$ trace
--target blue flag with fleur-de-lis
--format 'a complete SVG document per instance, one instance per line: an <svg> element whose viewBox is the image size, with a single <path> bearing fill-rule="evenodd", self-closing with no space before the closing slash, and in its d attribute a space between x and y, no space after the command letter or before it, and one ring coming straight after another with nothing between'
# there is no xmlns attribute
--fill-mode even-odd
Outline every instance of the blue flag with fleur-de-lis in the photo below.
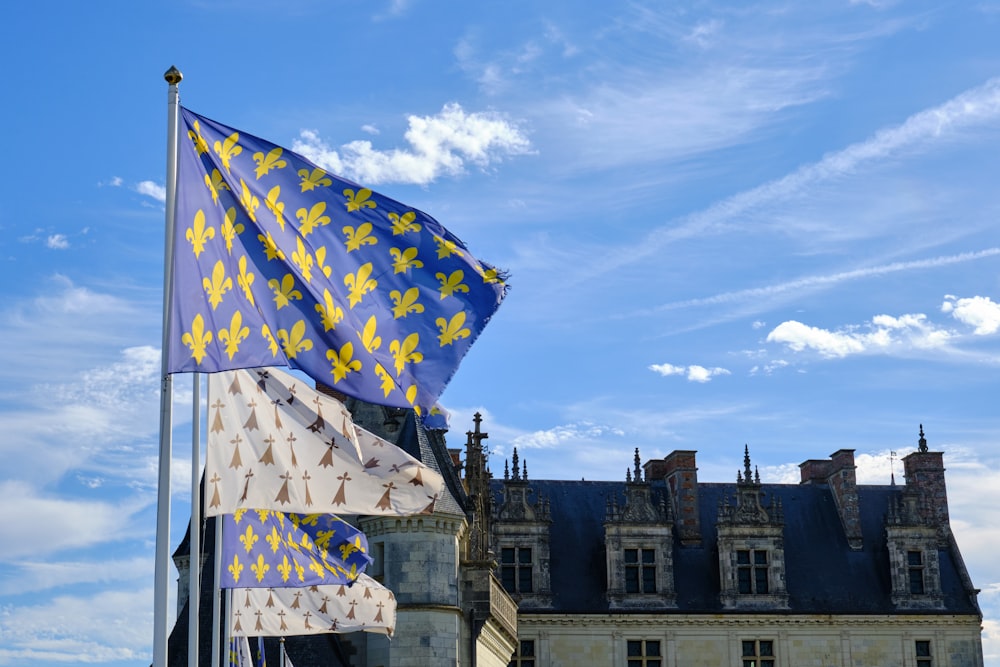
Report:
<svg viewBox="0 0 1000 667"><path fill-rule="evenodd" d="M223 515L221 588L268 588L301 587L329 584L348 584L354 581L373 560L368 553L368 541L361 531L333 514L304 515L267 510L239 510L236 514Z"/></svg>
<svg viewBox="0 0 1000 667"><path fill-rule="evenodd" d="M287 149L181 109L168 372L207 372L268 366L288 366L302 370L315 380L351 396L380 405L415 408L427 416L468 350L497 309L506 292L505 275L475 258L458 238L427 214L334 175Z"/></svg>

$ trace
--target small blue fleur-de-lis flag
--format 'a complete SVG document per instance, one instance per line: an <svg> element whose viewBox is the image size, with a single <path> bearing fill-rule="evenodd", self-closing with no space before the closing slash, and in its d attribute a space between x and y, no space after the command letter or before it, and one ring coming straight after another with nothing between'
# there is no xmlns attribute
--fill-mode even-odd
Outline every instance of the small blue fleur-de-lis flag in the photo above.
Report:
<svg viewBox="0 0 1000 667"><path fill-rule="evenodd" d="M222 552L223 571L220 582L220 588L271 587L301 587L325 584L350 584L361 574L372 560L368 553L368 543L363 533L335 515L303 515L265 510L239 510L234 514L223 515Z"/></svg>
<svg viewBox="0 0 1000 667"><path fill-rule="evenodd" d="M315 380L351 396L384 406L413 407L426 417L468 350L495 312L507 290L504 273L474 257L463 243L429 215L325 171L294 152L181 109L173 264L169 372L207 372L267 366L288 366L302 370Z"/></svg>

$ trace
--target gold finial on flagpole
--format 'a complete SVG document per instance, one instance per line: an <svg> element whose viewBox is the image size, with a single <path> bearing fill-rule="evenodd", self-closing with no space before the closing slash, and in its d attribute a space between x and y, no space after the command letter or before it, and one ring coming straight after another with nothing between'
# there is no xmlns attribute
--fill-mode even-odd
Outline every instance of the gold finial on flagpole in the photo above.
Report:
<svg viewBox="0 0 1000 667"><path fill-rule="evenodd" d="M175 85L179 84L183 77L182 73L174 66L171 66L164 74L164 79L171 85Z"/></svg>

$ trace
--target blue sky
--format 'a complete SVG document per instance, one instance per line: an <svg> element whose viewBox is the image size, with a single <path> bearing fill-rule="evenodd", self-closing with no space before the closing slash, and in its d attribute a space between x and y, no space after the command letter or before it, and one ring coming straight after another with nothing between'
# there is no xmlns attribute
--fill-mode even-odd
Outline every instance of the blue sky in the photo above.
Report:
<svg viewBox="0 0 1000 667"><path fill-rule="evenodd" d="M0 495L0 665L146 665L150 662L166 137L166 68L182 70L181 103L200 114L297 150L339 173L432 214L483 259L510 271L512 289L441 399L453 415L451 446L460 446L475 410L483 412L497 474L516 445L533 478L623 479L637 446L644 460L678 449L697 449L702 481L734 480L746 443L764 482L798 482L798 463L848 447L856 451L859 481L886 484L924 425L931 449L945 451L952 523L984 608L986 665L1000 667L1000 456L1000 186L1000 2L676 2L287 2L18 3L0 24L5 159L0 164L0 339L8 353L0 372ZM189 435L175 444L173 545L183 533L190 478ZM190 379L176 381L178 434L189 419Z"/></svg>

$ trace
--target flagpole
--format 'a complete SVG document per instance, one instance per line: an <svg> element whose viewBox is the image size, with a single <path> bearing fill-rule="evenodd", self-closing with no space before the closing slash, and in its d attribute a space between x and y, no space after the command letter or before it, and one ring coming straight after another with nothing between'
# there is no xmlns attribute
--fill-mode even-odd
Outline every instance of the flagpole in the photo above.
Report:
<svg viewBox="0 0 1000 667"><path fill-rule="evenodd" d="M212 621L212 659L210 663L212 667L219 667L220 663L221 603L221 577L222 565L221 558L222 548L221 517L216 517L214 523L215 529L214 569Z"/></svg>
<svg viewBox="0 0 1000 667"><path fill-rule="evenodd" d="M231 625L233 610L233 588L224 589L225 597L224 625L223 636L226 654L228 657L233 640L232 629ZM228 666L231 661L227 659L224 665ZM219 516L215 520L219 523Z"/></svg>
<svg viewBox="0 0 1000 667"><path fill-rule="evenodd" d="M188 667L197 667L199 660L199 636L200 626L199 619L201 580L201 538L200 445L200 397L201 377L199 373L192 373L192 452L191 475L192 490L191 497L191 516L189 526L189 537L190 553L188 657Z"/></svg>
<svg viewBox="0 0 1000 667"><path fill-rule="evenodd" d="M175 221L179 103L178 85L183 78L180 71L173 66L163 75L168 84L167 170L166 178L163 323L161 355L161 382L160 427L157 514L154 568L154 594L153 667L167 667L167 643L169 631L168 595L170 550L170 483L172 410L172 377L168 374L169 356L170 316L172 289L173 244Z"/></svg>

